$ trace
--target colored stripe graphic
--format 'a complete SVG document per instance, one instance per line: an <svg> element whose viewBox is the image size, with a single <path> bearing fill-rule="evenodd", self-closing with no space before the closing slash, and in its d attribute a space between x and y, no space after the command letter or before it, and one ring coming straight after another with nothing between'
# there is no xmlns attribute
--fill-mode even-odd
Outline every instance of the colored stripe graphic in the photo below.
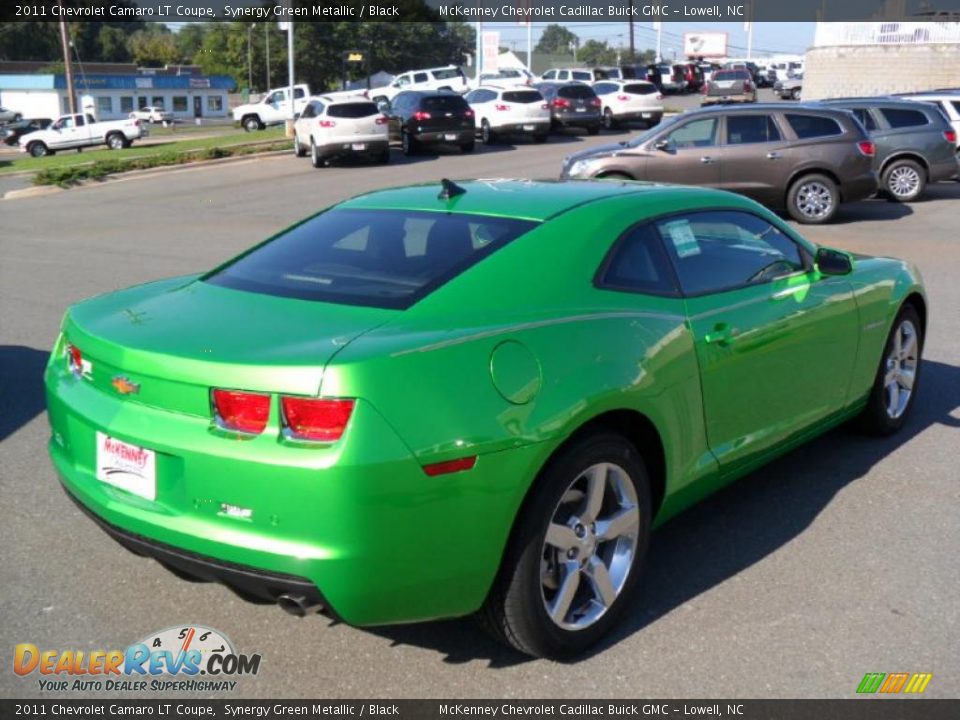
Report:
<svg viewBox="0 0 960 720"><path fill-rule="evenodd" d="M912 693L916 694L923 693L932 678L932 673L914 673L907 685L904 691L906 693Z"/></svg>
<svg viewBox="0 0 960 720"><path fill-rule="evenodd" d="M885 673L866 673L856 691L858 693L871 694L876 693L885 677Z"/></svg>
<svg viewBox="0 0 960 720"><path fill-rule="evenodd" d="M909 673L892 673L888 675L886 680L881 687L879 691L881 693L899 693L909 677Z"/></svg>

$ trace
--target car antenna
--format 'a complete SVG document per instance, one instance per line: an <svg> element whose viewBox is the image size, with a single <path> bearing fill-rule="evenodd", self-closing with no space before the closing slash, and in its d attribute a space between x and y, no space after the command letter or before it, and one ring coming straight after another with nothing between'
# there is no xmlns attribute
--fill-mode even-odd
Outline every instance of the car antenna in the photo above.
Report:
<svg viewBox="0 0 960 720"><path fill-rule="evenodd" d="M438 199L443 200L447 200L466 193L466 189L458 185L454 182L445 178L441 180L442 190L438 195Z"/></svg>

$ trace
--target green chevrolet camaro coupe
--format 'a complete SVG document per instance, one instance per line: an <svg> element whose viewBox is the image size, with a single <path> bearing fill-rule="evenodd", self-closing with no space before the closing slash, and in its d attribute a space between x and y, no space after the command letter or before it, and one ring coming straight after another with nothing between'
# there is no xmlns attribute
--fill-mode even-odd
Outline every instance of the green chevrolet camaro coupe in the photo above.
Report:
<svg viewBox="0 0 960 720"><path fill-rule="evenodd" d="M599 639L629 609L652 528L723 485L843 421L854 418L875 434L893 433L906 421L915 394L928 307L917 271L904 262L819 248L754 201L713 189L612 182L477 181L406 187L364 194L316 214L208 273L153 282L81 302L69 309L45 374L51 432L50 455L67 492L106 532L137 553L154 557L181 575L224 582L246 596L278 603L296 615L322 609L350 624L365 626L477 614L488 629L526 654L571 657Z"/></svg>

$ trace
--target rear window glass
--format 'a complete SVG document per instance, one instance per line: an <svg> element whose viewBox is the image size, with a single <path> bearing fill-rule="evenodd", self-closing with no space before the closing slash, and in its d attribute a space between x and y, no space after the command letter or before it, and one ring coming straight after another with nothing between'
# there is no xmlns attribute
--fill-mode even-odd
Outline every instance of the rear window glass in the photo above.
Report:
<svg viewBox="0 0 960 720"><path fill-rule="evenodd" d="M652 84L648 83L634 83L623 86L623 88L627 93L639 95L647 95L656 93L657 91L656 87Z"/></svg>
<svg viewBox="0 0 960 720"><path fill-rule="evenodd" d="M332 105L327 109L327 115L331 117L346 118L362 118L380 114L377 105L371 102L360 102L356 103Z"/></svg>
<svg viewBox="0 0 960 720"><path fill-rule="evenodd" d="M786 119L799 139L803 139L843 135L843 130L837 121L832 118L814 115L787 114Z"/></svg>
<svg viewBox="0 0 960 720"><path fill-rule="evenodd" d="M732 114L727 116L726 124L727 128L727 144L742 144L771 142L780 140L781 136L772 118L768 115L744 115Z"/></svg>
<svg viewBox="0 0 960 720"><path fill-rule="evenodd" d="M922 111L894 108L881 108L880 111L891 127L896 128L913 127L927 125L928 121L926 116Z"/></svg>
<svg viewBox="0 0 960 720"><path fill-rule="evenodd" d="M540 102L544 99L538 91L528 90L530 91L511 91L503 93L502 98L504 101L525 104Z"/></svg>
<svg viewBox="0 0 960 720"><path fill-rule="evenodd" d="M959 115L960 113L960 101L951 101L951 103L950 103L954 109Z"/></svg>
<svg viewBox="0 0 960 720"><path fill-rule="evenodd" d="M533 221L473 215L410 211L334 209L310 218L204 278L212 284L262 294L308 300L399 309L404 309L536 225Z"/></svg>
<svg viewBox="0 0 960 720"><path fill-rule="evenodd" d="M743 70L728 70L724 71L720 71L713 74L712 78L715 80L719 80L723 81L728 80L740 80L749 78L749 74Z"/></svg>
<svg viewBox="0 0 960 720"><path fill-rule="evenodd" d="M591 88L587 86L574 85L562 87L558 90L558 95L565 98L581 98L585 99L597 96Z"/></svg>
<svg viewBox="0 0 960 720"><path fill-rule="evenodd" d="M449 96L441 96L427 97L422 99L421 104L422 109L428 111L442 111L451 112L467 110L468 106L465 100L459 96L451 95Z"/></svg>

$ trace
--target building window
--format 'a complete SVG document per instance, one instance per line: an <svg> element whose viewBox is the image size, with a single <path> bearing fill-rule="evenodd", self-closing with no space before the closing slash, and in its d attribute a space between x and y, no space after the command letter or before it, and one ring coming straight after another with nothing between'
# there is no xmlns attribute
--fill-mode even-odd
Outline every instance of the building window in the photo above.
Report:
<svg viewBox="0 0 960 720"><path fill-rule="evenodd" d="M188 104L186 96L173 96L173 112L187 112Z"/></svg>
<svg viewBox="0 0 960 720"><path fill-rule="evenodd" d="M208 111L219 112L223 110L223 100L222 96L207 96L207 107Z"/></svg>
<svg viewBox="0 0 960 720"><path fill-rule="evenodd" d="M111 97L99 96L96 99L96 106L98 115L108 115L113 113L113 103Z"/></svg>
<svg viewBox="0 0 960 720"><path fill-rule="evenodd" d="M120 96L120 112L123 114L127 114L133 111L133 96Z"/></svg>
<svg viewBox="0 0 960 720"><path fill-rule="evenodd" d="M146 96L141 96L137 98L137 103L138 109L142 110L148 106L148 100Z"/></svg>
<svg viewBox="0 0 960 720"><path fill-rule="evenodd" d="M155 107L159 108L161 110L165 110L165 98L162 96L153 96L151 104Z"/></svg>

